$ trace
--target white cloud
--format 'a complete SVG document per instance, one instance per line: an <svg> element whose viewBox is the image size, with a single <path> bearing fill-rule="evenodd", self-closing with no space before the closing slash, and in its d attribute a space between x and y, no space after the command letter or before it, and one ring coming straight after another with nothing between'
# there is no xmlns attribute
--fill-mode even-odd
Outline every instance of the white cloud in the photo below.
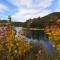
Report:
<svg viewBox="0 0 60 60"><path fill-rule="evenodd" d="M8 7L0 3L0 12L3 13L3 12L8 10Z"/></svg>
<svg viewBox="0 0 60 60"><path fill-rule="evenodd" d="M17 7L18 7L18 8L17 12L13 15L11 16L14 18L19 21L23 21L21 20L25 21L27 19L40 16L43 16L51 12L51 10L47 10L47 8L51 6L53 0L33 0L35 1L31 0L7 0L10 2Z"/></svg>
<svg viewBox="0 0 60 60"><path fill-rule="evenodd" d="M25 21L30 18L38 17L38 16L42 17L52 12L50 11L52 10L49 10L45 9L47 10L42 10L41 12L41 10L29 9L25 9L21 8L17 13L16 11L16 14L12 16L14 18L18 20L16 21Z"/></svg>
<svg viewBox="0 0 60 60"><path fill-rule="evenodd" d="M10 2L15 5L15 6L20 7L33 8L46 8L50 6L52 1L54 0L7 0Z"/></svg>
<svg viewBox="0 0 60 60"><path fill-rule="evenodd" d="M32 5L32 6L36 8L42 8L40 9L48 8L51 4L53 0L35 0L38 2Z"/></svg>
<svg viewBox="0 0 60 60"><path fill-rule="evenodd" d="M8 0L9 2L18 7L23 6L29 6L30 5L32 0Z"/></svg>

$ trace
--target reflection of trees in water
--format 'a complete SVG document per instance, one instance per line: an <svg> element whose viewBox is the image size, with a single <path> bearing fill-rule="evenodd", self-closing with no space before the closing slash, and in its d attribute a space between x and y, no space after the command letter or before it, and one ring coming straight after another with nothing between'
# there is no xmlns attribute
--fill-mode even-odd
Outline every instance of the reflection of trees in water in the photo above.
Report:
<svg viewBox="0 0 60 60"><path fill-rule="evenodd" d="M23 60L55 60L53 59L48 55L47 50L46 50L41 46L37 47L35 47L35 48L31 50L29 54L27 54Z"/></svg>
<svg viewBox="0 0 60 60"><path fill-rule="evenodd" d="M35 39L40 39L44 37L45 35L44 31L42 30L30 30L28 35L27 36L27 37Z"/></svg>
<svg viewBox="0 0 60 60"><path fill-rule="evenodd" d="M36 43L37 44L36 42L34 49L33 47L32 49L29 53L25 55L24 59L21 60L55 60L53 59L48 55L48 51L43 49L45 48L40 46L42 45L40 43L39 46L36 47ZM33 37L31 38L35 38L39 39L40 37L40 39L45 37L45 35L44 31L37 31L39 30L35 31L31 30L33 31L26 30L28 31L24 30L24 32L22 31L23 32L19 34L21 34L27 36L25 35L30 35L30 38Z"/></svg>

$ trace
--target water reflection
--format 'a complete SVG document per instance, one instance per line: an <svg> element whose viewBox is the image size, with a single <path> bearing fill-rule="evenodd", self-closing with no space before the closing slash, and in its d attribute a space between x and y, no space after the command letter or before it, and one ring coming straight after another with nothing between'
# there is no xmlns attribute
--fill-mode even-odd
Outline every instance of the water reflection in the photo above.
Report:
<svg viewBox="0 0 60 60"><path fill-rule="evenodd" d="M38 39L44 39L45 35L44 31L42 30L30 30L27 36L29 38L36 39L40 40Z"/></svg>

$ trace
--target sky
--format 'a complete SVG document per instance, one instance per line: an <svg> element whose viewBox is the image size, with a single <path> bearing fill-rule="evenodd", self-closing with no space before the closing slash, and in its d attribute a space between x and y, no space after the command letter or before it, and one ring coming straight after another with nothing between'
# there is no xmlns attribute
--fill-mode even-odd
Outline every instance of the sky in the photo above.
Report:
<svg viewBox="0 0 60 60"><path fill-rule="evenodd" d="M12 21L17 21L24 22L29 19L31 18L31 19L39 17L39 16L42 17L49 14L53 12L60 12L60 0L0 0L0 19L2 20L3 19L7 19L9 15L10 16L12 17Z"/></svg>

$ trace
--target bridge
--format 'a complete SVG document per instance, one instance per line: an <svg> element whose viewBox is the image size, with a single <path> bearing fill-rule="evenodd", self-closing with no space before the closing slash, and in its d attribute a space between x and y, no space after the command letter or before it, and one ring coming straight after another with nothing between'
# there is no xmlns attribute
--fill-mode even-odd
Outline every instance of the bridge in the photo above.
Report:
<svg viewBox="0 0 60 60"><path fill-rule="evenodd" d="M38 29L40 28L21 28L23 29L34 30L44 30L44 28Z"/></svg>

